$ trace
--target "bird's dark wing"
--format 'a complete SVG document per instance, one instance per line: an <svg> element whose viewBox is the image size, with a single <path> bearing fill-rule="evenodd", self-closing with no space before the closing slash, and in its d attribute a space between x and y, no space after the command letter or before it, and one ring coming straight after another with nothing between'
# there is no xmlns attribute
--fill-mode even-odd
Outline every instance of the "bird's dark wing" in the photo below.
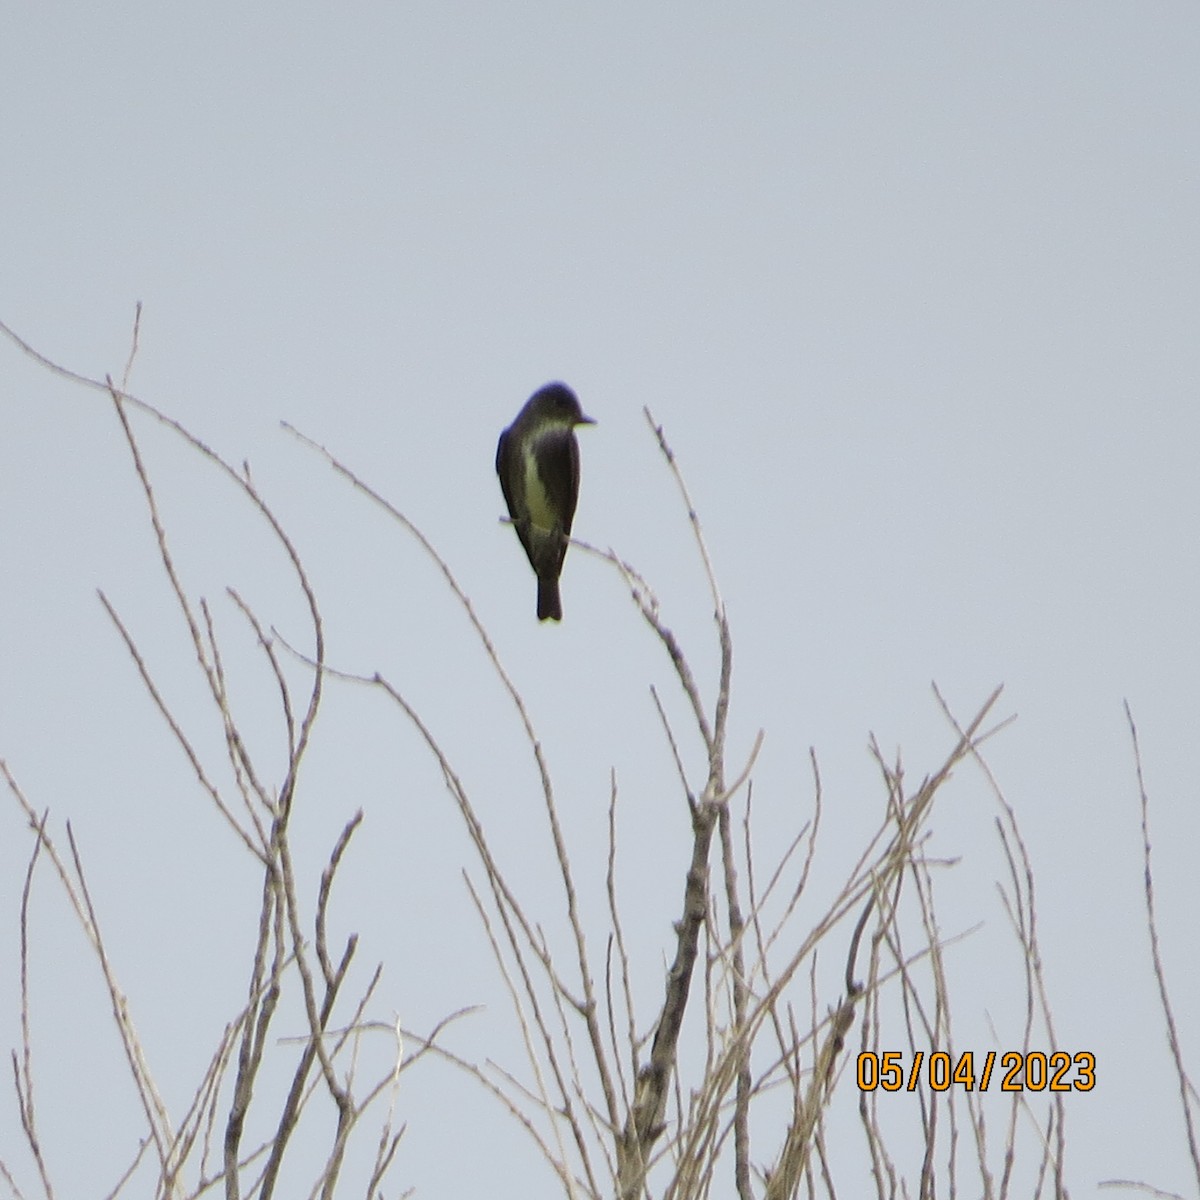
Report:
<svg viewBox="0 0 1200 1200"><path fill-rule="evenodd" d="M544 561L545 555L535 543L529 519L525 497L521 493L523 466L518 459L518 440L511 427L502 432L497 446L496 468L505 500L514 528L532 566L538 572L540 560Z"/></svg>
<svg viewBox="0 0 1200 1200"><path fill-rule="evenodd" d="M513 520L517 520L517 514L514 507L514 499L510 489L510 479L514 473L512 469L512 459L514 451L514 440L511 436L511 430L506 428L501 434L498 443L495 466L509 513Z"/></svg>
<svg viewBox="0 0 1200 1200"><path fill-rule="evenodd" d="M535 453L538 471L552 508L559 516L564 537L570 533L577 503L580 477L579 449L573 433L570 429L557 429L542 436Z"/></svg>

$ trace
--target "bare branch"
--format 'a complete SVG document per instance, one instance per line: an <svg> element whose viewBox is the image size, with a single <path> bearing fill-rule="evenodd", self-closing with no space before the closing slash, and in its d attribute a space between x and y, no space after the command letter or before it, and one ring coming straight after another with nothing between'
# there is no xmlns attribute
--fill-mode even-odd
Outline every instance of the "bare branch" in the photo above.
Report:
<svg viewBox="0 0 1200 1200"><path fill-rule="evenodd" d="M1200 1159L1190 1096L1195 1090L1186 1071L1172 1004L1167 986L1159 938L1154 896L1149 827L1149 800L1145 784L1137 730L1130 706L1126 700L1124 707L1133 749L1140 804L1144 875L1144 891L1153 968L1166 1027L1169 1045L1178 1083L1180 1102L1186 1129L1188 1146L1198 1187L1200 1187Z"/></svg>

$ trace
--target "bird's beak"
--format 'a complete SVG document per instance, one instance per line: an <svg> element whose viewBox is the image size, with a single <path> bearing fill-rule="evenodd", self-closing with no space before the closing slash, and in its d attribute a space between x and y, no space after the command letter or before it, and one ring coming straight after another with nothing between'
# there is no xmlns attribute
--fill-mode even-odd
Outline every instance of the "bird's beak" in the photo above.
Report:
<svg viewBox="0 0 1200 1200"><path fill-rule="evenodd" d="M581 414L579 418L577 419L576 424L595 424L598 422L593 418Z"/></svg>

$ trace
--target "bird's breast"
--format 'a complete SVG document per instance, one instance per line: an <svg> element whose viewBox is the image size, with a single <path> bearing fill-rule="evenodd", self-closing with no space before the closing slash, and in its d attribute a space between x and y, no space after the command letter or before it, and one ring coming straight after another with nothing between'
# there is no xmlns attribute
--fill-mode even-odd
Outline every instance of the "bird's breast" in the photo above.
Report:
<svg viewBox="0 0 1200 1200"><path fill-rule="evenodd" d="M533 439L530 439L523 455L523 478L526 501L531 523L536 527L550 533L561 524L561 517L552 506L549 495L540 475L534 450Z"/></svg>

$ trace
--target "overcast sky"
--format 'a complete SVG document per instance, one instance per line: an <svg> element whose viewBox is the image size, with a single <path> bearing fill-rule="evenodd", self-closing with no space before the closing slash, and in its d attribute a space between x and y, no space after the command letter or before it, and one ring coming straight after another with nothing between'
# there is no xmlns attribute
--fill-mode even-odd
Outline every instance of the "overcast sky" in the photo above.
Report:
<svg viewBox="0 0 1200 1200"><path fill-rule="evenodd" d="M987 755L1025 834L1036 873L1043 955L1062 1048L1097 1053L1099 1087L1068 1102L1068 1180L1076 1196L1115 1176L1186 1192L1193 1185L1144 932L1136 777L1122 703L1130 702L1143 740L1166 965L1190 1062L1200 1061L1200 973L1196 969L1200 640L1200 10L1178 3L607 5L514 4L9 5L0 47L0 319L54 361L92 377L124 370L136 302L145 305L130 388L254 474L312 571L336 667L393 678L436 730L508 853L544 857L530 754L461 610L421 551L278 423L321 441L421 527L445 557L495 639L546 745L580 861L600 872L611 769L644 834L631 845L630 902L644 920L648 1004L658 994L686 859L687 821L647 688L657 685L684 721L667 662L610 567L576 550L566 560L561 628L536 623L533 578L503 513L493 466L496 437L536 386L563 378L599 423L583 431L578 537L630 559L651 582L710 694L715 671L710 603L675 487L641 415L645 405L665 427L703 518L737 650L730 755L740 761L763 728L754 802L766 829L795 828L811 809L810 745L823 766L829 887L883 811L869 734L920 779L953 745L929 683L966 719L1002 683L999 715L1019 714ZM257 870L206 805L95 594L102 588L152 656L173 699L204 728L194 663L164 583L129 455L107 398L57 379L3 340L0 359L0 755L60 835L67 818L78 835L121 974L175 1111L244 988L248 946L228 940L255 908ZM375 1015L423 1028L464 1004L490 1006L460 1044L482 1057L511 1021L460 878L471 852L428 754L377 695L332 686L298 836L313 878L343 822L362 806L367 830L345 883L343 919L387 970ZM40 1108L65 1195L110 1187L127 1160L137 1114L100 1082L123 1069L94 969L46 873L35 890ZM264 707L245 718L274 736L270 691L223 588L235 585L267 622L303 644L304 613L284 559L227 483L163 429L137 422L186 586L212 601ZM979 1050L1009 1048L1021 1028L1006 1006L989 1043L987 978L1012 940L992 882L1004 876L987 788L965 769L932 818L936 853L960 859L941 918L948 933L985 925L954 953L975 987L960 1003ZM557 1194L520 1132L487 1100L460 1100L464 1082L428 1071L401 1092L410 1125L395 1178L429 1196L464 1194L481 1179L446 1150L444 1104L468 1103L504 1174L484 1176L490 1196ZM15 803L0 803L0 964L16 962L18 901L30 844ZM19 1045L17 972L0 968L0 1029ZM24 1165L14 1100L0 1099L0 1158ZM205 1013L192 1044L175 1021L194 1002Z"/></svg>

